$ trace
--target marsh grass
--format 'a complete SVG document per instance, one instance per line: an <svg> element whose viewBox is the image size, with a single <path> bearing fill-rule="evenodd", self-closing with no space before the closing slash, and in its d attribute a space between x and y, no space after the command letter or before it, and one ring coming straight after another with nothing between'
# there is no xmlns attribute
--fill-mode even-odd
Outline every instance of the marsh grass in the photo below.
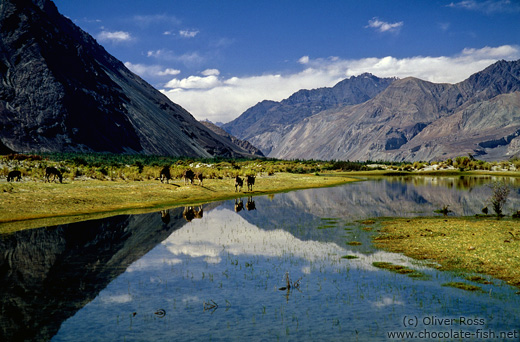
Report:
<svg viewBox="0 0 520 342"><path fill-rule="evenodd" d="M426 259L431 260L441 265L438 269L486 274L503 280L514 286L520 287L520 260L518 253L520 242L511 238L511 232L517 237L520 232L520 227L515 220L488 218L449 218L388 219L382 222L381 232L374 238L374 242L377 247L390 251L402 253L413 258L422 260Z"/></svg>
<svg viewBox="0 0 520 342"><path fill-rule="evenodd" d="M467 291L474 292L484 292L482 288L478 286L465 283L461 282L448 282L441 285L447 287L452 287L460 289Z"/></svg>
<svg viewBox="0 0 520 342"><path fill-rule="evenodd" d="M393 264L389 262L373 262L372 265L377 268L384 269L394 273L402 274L412 278L423 279L428 279L429 277L425 274L421 272L402 265L399 265Z"/></svg>

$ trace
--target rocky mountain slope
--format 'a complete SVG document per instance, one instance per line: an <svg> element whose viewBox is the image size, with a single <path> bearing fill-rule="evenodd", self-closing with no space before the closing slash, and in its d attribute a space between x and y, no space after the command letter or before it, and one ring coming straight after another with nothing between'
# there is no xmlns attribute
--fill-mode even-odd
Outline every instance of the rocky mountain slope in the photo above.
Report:
<svg viewBox="0 0 520 342"><path fill-rule="evenodd" d="M98 151L119 153L123 152L181 156L240 156L249 155L246 151L204 127L187 112L126 68L122 63L112 56L90 36L60 14L51 0L1 0L0 7L0 143L2 150L25 151Z"/></svg>
<svg viewBox="0 0 520 342"><path fill-rule="evenodd" d="M262 150L265 154L269 154L272 149L276 147L284 135L292 129L294 125L308 117L325 110L342 106L362 103L372 98L397 79L393 78L379 78L373 75L366 73L359 76L343 80L331 88L322 88L310 90L300 90L281 102L263 101L245 111L240 117L222 126L227 132L241 139L247 140Z"/></svg>
<svg viewBox="0 0 520 342"><path fill-rule="evenodd" d="M200 121L204 126L212 131L217 134L232 142L233 144L237 145L247 151L252 155L257 156L264 157L264 155L259 149L254 146L248 141L239 139L225 131L225 130L213 123L209 121Z"/></svg>
<svg viewBox="0 0 520 342"><path fill-rule="evenodd" d="M503 160L520 154L520 61L500 61L456 84L437 84L410 77L392 82L384 90L365 102L322 111L299 121L284 132L268 156L278 158L290 158L340 160L386 160L390 161L441 160L470 154L484 160ZM247 139L253 142L263 137L264 133Z"/></svg>

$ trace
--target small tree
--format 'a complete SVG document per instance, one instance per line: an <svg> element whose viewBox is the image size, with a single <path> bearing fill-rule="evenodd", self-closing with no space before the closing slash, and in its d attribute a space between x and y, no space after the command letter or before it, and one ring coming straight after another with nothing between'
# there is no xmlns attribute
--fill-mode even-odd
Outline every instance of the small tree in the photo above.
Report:
<svg viewBox="0 0 520 342"><path fill-rule="evenodd" d="M503 182L499 181L494 181L490 186L493 192L493 193L489 200L491 203L493 209L499 217L503 216L502 211L503 207L506 202L510 192L510 188Z"/></svg>

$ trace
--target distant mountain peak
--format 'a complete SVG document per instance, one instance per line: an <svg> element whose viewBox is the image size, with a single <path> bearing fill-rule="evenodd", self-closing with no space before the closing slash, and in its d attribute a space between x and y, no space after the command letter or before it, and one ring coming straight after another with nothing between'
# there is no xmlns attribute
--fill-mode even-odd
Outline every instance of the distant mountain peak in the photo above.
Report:
<svg viewBox="0 0 520 342"><path fill-rule="evenodd" d="M458 84L435 83L412 77L387 79L380 85L376 76L366 73L343 80L331 88L298 91L287 100L271 105L268 111L253 106L235 121L243 124L239 133L272 157L289 159L376 160L414 161L419 160L443 160L470 153L484 160L500 160L520 155L520 61L502 61L495 63ZM342 94L355 95L356 101L341 105L335 100ZM234 123L229 123L226 129L233 129ZM368 90L372 93L363 102ZM304 111L308 116L297 116ZM335 104L327 107L324 103ZM381 87L374 92L376 86Z"/></svg>

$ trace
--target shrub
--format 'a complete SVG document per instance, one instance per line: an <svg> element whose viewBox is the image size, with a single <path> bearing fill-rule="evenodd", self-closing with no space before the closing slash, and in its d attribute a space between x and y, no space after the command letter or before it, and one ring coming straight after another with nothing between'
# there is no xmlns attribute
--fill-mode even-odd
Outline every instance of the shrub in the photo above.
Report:
<svg viewBox="0 0 520 342"><path fill-rule="evenodd" d="M493 192L493 193L489 200L491 203L493 209L498 217L503 216L502 210L506 202L510 192L510 188L503 182L499 181L495 181L490 186Z"/></svg>

